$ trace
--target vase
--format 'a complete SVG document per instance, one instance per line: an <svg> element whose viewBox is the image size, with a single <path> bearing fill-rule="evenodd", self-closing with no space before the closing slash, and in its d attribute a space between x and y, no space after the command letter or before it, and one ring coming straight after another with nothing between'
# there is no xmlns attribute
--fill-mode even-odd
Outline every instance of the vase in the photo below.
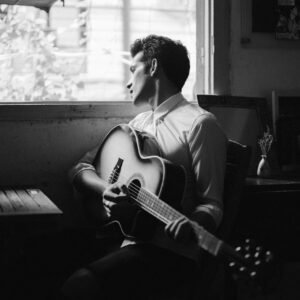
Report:
<svg viewBox="0 0 300 300"><path fill-rule="evenodd" d="M258 164L257 171L257 176L262 177L266 177L270 176L271 172L270 166L266 155L261 155L261 158Z"/></svg>

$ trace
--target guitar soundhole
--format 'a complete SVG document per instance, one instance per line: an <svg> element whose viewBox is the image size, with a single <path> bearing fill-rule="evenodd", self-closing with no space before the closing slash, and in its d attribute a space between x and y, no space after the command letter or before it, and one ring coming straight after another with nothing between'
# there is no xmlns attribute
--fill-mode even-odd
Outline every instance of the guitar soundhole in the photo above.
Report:
<svg viewBox="0 0 300 300"><path fill-rule="evenodd" d="M138 198L138 195L140 191L141 186L141 182L137 179L135 179L131 181L128 187L129 193L131 197L131 198L136 199Z"/></svg>

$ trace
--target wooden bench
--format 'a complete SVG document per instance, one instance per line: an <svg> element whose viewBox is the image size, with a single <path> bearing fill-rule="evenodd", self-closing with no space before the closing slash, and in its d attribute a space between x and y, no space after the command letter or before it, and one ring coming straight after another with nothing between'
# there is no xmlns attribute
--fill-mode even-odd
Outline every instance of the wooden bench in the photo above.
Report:
<svg viewBox="0 0 300 300"><path fill-rule="evenodd" d="M0 220L3 218L11 218L21 216L26 216L57 215L61 215L62 211L39 189L29 188L30 189L12 188L0 189Z"/></svg>

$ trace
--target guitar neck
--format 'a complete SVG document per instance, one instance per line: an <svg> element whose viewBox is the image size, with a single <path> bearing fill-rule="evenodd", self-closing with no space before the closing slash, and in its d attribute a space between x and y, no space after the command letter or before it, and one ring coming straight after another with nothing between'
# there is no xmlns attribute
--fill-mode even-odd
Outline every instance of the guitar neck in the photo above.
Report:
<svg viewBox="0 0 300 300"><path fill-rule="evenodd" d="M129 185L129 192L130 196L136 203L140 207L158 219L165 224L167 224L175 220L184 216L184 215L179 212L163 201L158 197L147 190L142 188L138 189Z"/></svg>
<svg viewBox="0 0 300 300"><path fill-rule="evenodd" d="M173 221L182 217L189 219L185 216L179 212L150 192L142 188L137 189L137 188L133 186L129 186L129 193L131 198L135 201L138 206L152 215L158 219L165 224L167 224ZM193 222L196 230L197 242L198 246L202 248L212 254L212 255L217 256L219 253L223 244L223 242L207 231L201 226L200 226L195 222Z"/></svg>

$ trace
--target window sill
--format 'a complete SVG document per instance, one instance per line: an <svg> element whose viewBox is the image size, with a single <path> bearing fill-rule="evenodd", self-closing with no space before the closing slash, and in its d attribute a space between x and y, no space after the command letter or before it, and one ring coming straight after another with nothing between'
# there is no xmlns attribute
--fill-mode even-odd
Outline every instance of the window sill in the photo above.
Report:
<svg viewBox="0 0 300 300"><path fill-rule="evenodd" d="M60 119L107 118L130 118L147 109L145 107L139 108L135 107L132 103L123 101L124 102L52 102L42 103L44 102L17 103L13 102L9 103L0 103L0 121L18 120L18 121Z"/></svg>

